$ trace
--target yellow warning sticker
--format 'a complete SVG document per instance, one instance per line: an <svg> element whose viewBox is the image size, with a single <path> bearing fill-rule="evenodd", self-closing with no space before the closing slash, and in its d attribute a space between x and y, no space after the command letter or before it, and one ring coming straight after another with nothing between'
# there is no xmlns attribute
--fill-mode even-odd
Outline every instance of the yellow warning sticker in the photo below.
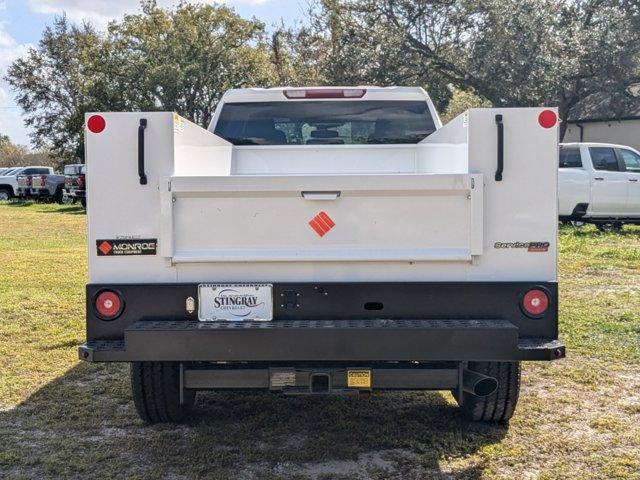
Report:
<svg viewBox="0 0 640 480"><path fill-rule="evenodd" d="M351 388L371 388L371 370L347 370L347 386Z"/></svg>

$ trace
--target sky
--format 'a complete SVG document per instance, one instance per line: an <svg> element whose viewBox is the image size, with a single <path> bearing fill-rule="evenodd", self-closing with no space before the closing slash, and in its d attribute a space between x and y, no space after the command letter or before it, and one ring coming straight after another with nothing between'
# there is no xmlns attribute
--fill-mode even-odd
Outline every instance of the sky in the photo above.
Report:
<svg viewBox="0 0 640 480"><path fill-rule="evenodd" d="M123 14L136 12L139 8L139 0L0 0L0 78L4 76L7 68L13 60L26 54L29 48L37 45L44 27L52 23L56 15L66 14L71 21L79 22L86 20L102 30L110 20L120 18ZM216 3L224 3L234 8L238 14L246 18L255 17L269 26L279 24L281 20L290 25L303 18L306 0L223 0ZM28 131L24 127L20 109L14 101L14 93L6 82L0 79L0 132L9 136L15 144L29 145ZM158 5L168 7L179 3L174 0L158 0ZM214 3L214 0L194 0L193 3Z"/></svg>

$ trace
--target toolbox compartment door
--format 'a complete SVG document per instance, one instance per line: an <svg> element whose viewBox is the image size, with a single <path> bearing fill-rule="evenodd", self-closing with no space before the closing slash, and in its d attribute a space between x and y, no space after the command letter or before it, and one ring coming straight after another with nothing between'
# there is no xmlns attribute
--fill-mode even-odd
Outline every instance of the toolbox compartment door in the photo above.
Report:
<svg viewBox="0 0 640 480"><path fill-rule="evenodd" d="M174 263L243 262L401 262L447 261L471 262L474 256L482 255L483 195L483 174L394 174L390 175L240 176L181 176L165 177L161 183L161 237L159 243L160 253Z"/></svg>

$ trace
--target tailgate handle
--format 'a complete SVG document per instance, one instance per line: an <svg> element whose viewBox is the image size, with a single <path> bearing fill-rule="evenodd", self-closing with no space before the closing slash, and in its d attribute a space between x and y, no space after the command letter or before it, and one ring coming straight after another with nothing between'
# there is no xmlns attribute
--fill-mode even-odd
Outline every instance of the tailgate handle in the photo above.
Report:
<svg viewBox="0 0 640 480"><path fill-rule="evenodd" d="M305 200L319 201L327 201L336 200L341 195L341 191L304 191L300 193Z"/></svg>
<svg viewBox="0 0 640 480"><path fill-rule="evenodd" d="M140 121L138 129L138 170L139 180L141 185L147 185L147 177L145 173L145 160L144 137L145 131L147 124L147 119L143 118Z"/></svg>
<svg viewBox="0 0 640 480"><path fill-rule="evenodd" d="M497 169L495 175L495 181L502 181L502 177L504 165L504 134L503 115L499 114L494 116L497 127Z"/></svg>

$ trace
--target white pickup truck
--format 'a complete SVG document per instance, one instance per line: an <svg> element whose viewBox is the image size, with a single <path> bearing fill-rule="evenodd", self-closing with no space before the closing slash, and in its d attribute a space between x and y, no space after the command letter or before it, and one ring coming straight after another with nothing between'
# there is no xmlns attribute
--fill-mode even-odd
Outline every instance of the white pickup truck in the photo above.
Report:
<svg viewBox="0 0 640 480"><path fill-rule="evenodd" d="M556 279L557 192L557 113L547 108L473 109L443 127L430 99L420 87L329 87L231 90L223 96L208 131L172 113L91 113L85 119L88 182L89 280L86 291L87 342L79 348L80 359L97 362L130 362L134 402L140 417L148 423L180 421L190 411L197 390L260 389L287 394L355 393L376 390L450 390L470 420L507 421L514 413L520 385L520 361L563 358L565 347L558 339L558 293Z"/></svg>
<svg viewBox="0 0 640 480"><path fill-rule="evenodd" d="M628 146L598 143L572 143L560 145L559 174L558 178L559 194L559 217L562 222L578 221L595 224L600 230L618 229L625 223L640 224L640 153Z"/></svg>
<svg viewBox="0 0 640 480"><path fill-rule="evenodd" d="M31 177L35 175L44 175L53 174L53 168L41 166L28 166L26 167L18 167L3 173L0 177L0 201L7 200L15 196L24 195L26 188L31 189L30 179L28 184L21 187L18 184L18 176Z"/></svg>

